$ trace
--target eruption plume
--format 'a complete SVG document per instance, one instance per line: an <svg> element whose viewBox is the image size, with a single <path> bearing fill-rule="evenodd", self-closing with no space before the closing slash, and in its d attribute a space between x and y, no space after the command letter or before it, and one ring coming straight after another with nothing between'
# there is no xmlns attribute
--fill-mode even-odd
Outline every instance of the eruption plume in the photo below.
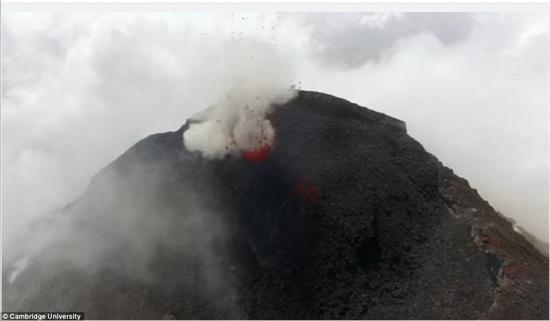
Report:
<svg viewBox="0 0 550 321"><path fill-rule="evenodd" d="M192 123L183 135L185 147L191 151L199 151L205 158L222 158L229 154L236 156L240 154L248 160L254 162L265 160L273 147L275 136L275 131L267 116L276 105L284 103L294 97L296 91L289 87L278 86L258 88L258 84L251 82L244 83L232 90L232 94L226 96L213 106L192 118Z"/></svg>

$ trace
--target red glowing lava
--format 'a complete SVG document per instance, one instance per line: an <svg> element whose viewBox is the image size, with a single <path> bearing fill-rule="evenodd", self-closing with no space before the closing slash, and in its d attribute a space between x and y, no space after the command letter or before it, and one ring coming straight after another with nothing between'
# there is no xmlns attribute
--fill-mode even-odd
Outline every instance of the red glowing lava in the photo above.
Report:
<svg viewBox="0 0 550 321"><path fill-rule="evenodd" d="M299 181L295 186L295 188L291 191L290 196L303 199L305 202L313 204L318 204L320 200L320 191L318 187L314 185L306 183L303 181Z"/></svg>
<svg viewBox="0 0 550 321"><path fill-rule="evenodd" d="M272 151L272 147L266 144L267 145L264 145L259 148L252 151L244 151L242 154L245 159L253 163L259 163L263 162L268 159Z"/></svg>
<svg viewBox="0 0 550 321"><path fill-rule="evenodd" d="M309 203L315 204L319 203L320 199L320 191L318 187L314 185L309 185L307 188L307 190L304 196L304 200Z"/></svg>

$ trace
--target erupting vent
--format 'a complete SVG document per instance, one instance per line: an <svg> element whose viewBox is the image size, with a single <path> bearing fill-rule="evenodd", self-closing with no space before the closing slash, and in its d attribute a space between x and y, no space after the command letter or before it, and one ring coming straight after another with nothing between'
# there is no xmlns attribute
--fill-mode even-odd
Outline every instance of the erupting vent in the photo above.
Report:
<svg viewBox="0 0 550 321"><path fill-rule="evenodd" d="M253 163L261 163L267 160L271 154L272 150L271 146L270 146L266 144L257 149L250 151L245 151L241 154L245 159Z"/></svg>

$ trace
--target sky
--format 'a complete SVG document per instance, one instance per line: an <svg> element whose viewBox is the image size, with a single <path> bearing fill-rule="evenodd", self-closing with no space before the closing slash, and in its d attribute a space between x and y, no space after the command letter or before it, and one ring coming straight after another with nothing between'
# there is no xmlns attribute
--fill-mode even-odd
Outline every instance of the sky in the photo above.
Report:
<svg viewBox="0 0 550 321"><path fill-rule="evenodd" d="M548 85L549 78L548 17L540 13L358 13L202 13L196 12L154 13L58 12L13 13L2 13L1 25L2 57L2 209L4 234L7 239L33 220L74 200L85 191L91 177L139 140L153 133L176 130L190 117L213 104L243 81L273 79L304 89L326 92L406 121L410 135L459 175L467 179L491 205L542 240L548 242Z"/></svg>

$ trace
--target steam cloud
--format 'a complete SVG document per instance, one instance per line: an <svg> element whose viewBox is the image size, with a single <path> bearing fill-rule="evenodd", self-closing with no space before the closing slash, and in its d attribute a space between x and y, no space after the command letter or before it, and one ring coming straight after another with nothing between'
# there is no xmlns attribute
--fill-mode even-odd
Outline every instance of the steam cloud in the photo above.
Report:
<svg viewBox="0 0 550 321"><path fill-rule="evenodd" d="M183 135L185 147L191 151L200 151L204 157L213 158L222 158L228 154L235 155L242 151L253 151L261 148L266 145L271 147L274 137L274 129L266 117L274 105L283 103L295 96L295 91L291 87L294 75L292 67L288 60L281 56L270 46L258 41L250 40L246 42L226 42L223 46L229 49L229 54L222 56L226 67L220 72L219 79L227 84L226 90L214 105L191 118L193 122Z"/></svg>
<svg viewBox="0 0 550 321"><path fill-rule="evenodd" d="M193 120L198 122L190 125L189 129L184 132L184 144L189 151L199 151L207 158L223 158L226 154L236 155L243 151L253 151L272 146L275 134L274 129L267 116L274 105L284 103L294 96L295 92L291 89L281 86L287 83L269 85L261 81L248 80L243 82L221 101L207 110L195 116Z"/></svg>

